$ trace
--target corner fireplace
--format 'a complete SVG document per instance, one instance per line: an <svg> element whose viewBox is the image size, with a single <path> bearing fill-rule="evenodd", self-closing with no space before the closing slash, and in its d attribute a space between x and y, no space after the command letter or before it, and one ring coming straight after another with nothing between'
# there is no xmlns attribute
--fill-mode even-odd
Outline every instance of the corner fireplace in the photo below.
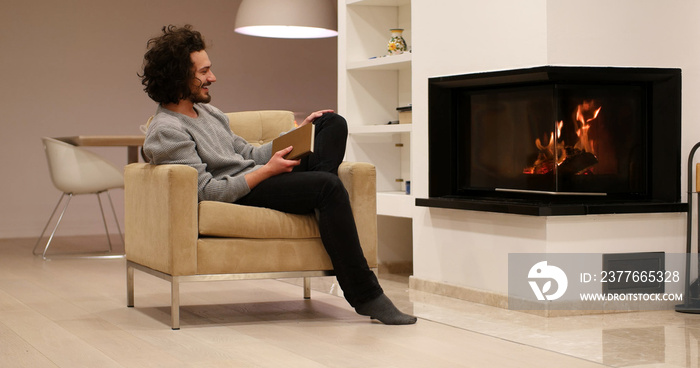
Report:
<svg viewBox="0 0 700 368"><path fill-rule="evenodd" d="M534 68L431 78L429 82L429 198L416 199L416 205L536 215L574 215L598 213L642 212L684 212L687 206L680 202L681 74L679 69L651 68L575 67L545 66Z"/></svg>

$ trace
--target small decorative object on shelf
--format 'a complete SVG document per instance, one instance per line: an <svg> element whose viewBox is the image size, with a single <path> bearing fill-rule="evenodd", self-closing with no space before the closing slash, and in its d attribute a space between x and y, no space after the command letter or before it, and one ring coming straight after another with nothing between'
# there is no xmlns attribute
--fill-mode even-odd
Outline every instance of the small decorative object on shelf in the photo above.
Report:
<svg viewBox="0 0 700 368"><path fill-rule="evenodd" d="M411 124L412 122L412 105L406 105L408 106L399 107L395 109L399 112L399 123L402 124Z"/></svg>
<svg viewBox="0 0 700 368"><path fill-rule="evenodd" d="M403 29L391 29L391 39L390 39L387 47L388 55L397 55L402 54L407 50L407 46L405 41L403 37L402 38Z"/></svg>

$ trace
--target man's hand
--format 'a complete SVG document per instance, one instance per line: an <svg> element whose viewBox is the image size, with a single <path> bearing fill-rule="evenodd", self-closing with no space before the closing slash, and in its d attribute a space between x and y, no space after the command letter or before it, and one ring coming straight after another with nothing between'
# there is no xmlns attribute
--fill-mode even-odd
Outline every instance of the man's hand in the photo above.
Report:
<svg viewBox="0 0 700 368"><path fill-rule="evenodd" d="M300 127L305 125L311 123L326 113L334 112L334 110L326 109L328 110L321 110L314 112L307 117L299 126Z"/></svg>
<svg viewBox="0 0 700 368"><path fill-rule="evenodd" d="M282 173L291 172L295 166L300 165L300 160L288 160L283 157L289 154L293 149L292 145L273 154L272 158L268 162L263 168L268 170L270 175L268 176L274 176Z"/></svg>
<svg viewBox="0 0 700 368"><path fill-rule="evenodd" d="M271 159L261 168L245 175L244 177L250 189L252 189L267 178L292 171L294 167L300 164L300 160L287 160L283 157L292 151L293 147L289 145L289 147L274 153Z"/></svg>

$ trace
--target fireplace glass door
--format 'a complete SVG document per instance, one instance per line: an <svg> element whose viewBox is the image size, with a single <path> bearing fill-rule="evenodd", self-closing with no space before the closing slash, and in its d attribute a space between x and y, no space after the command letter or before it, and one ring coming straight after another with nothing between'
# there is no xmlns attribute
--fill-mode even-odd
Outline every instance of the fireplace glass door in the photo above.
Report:
<svg viewBox="0 0 700 368"><path fill-rule="evenodd" d="M453 95L458 109L456 118L459 122L456 137L459 190L517 191L554 194L595 195L644 195L647 190L646 169L647 151L646 90L643 85L623 84L548 83L522 86L478 89L466 88Z"/></svg>

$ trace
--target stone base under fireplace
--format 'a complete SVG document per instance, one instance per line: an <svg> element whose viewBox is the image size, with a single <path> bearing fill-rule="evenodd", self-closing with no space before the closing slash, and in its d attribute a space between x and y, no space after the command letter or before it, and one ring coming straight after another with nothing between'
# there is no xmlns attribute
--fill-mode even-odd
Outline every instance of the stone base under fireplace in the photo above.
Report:
<svg viewBox="0 0 700 368"><path fill-rule="evenodd" d="M587 215L583 216L528 216L488 212L455 210L431 207L422 209L413 221L424 221L431 226L418 229L429 229L421 236L430 236L433 241L431 247L421 247L419 243L414 245L414 258L421 261L414 264L414 275L409 282L410 289L464 300L500 308L508 309L508 255L512 253L596 253L609 254L649 252L663 252L667 254L685 254L686 238L686 212ZM617 313L621 311L600 309L596 310L540 310L523 312L549 317L590 314ZM667 289L670 293L679 291Z"/></svg>

